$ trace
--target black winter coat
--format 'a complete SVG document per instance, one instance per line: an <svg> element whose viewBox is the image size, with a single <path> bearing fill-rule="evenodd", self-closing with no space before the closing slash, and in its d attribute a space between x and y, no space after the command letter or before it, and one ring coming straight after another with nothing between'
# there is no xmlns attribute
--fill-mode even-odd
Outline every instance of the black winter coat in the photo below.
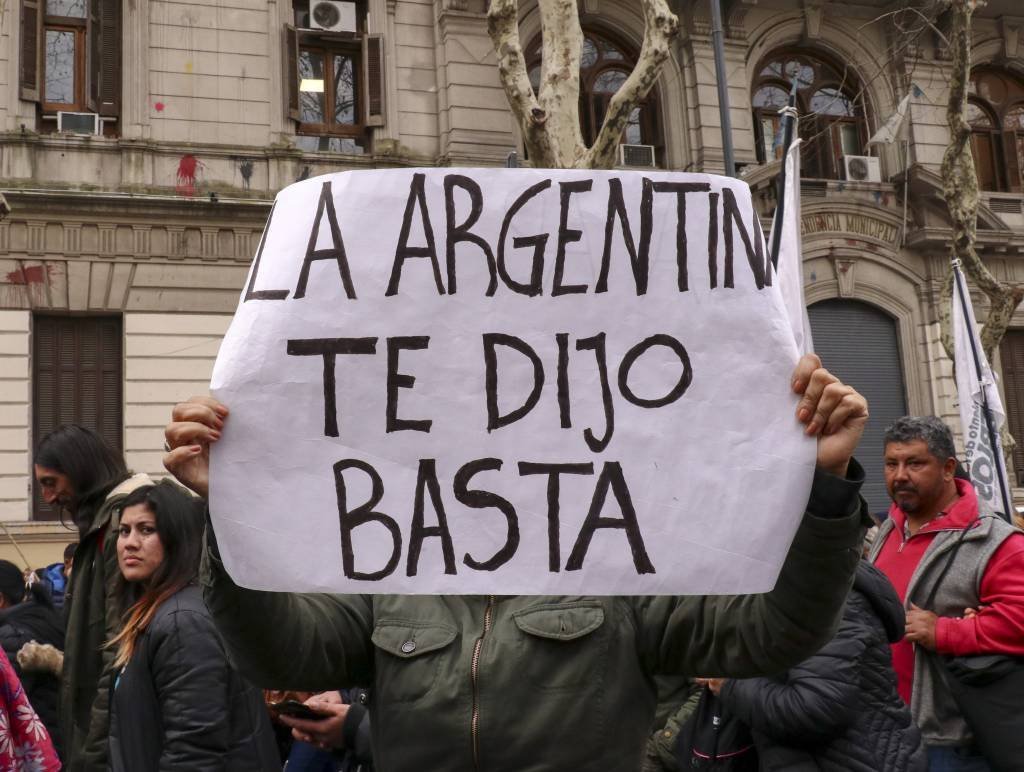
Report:
<svg viewBox="0 0 1024 772"><path fill-rule="evenodd" d="M112 772L213 772L275 772L281 768L262 692L247 682L233 669L197 586L188 586L163 603L138 641L132 657L115 681L111 701L110 760Z"/></svg>
<svg viewBox="0 0 1024 772"><path fill-rule="evenodd" d="M41 644L49 644L63 652L65 644L64 624L61 613L52 607L45 606L32 599L0 611L0 644L21 681L29 701L50 734L55 749L60 757L64 759L58 712L60 677L54 673L38 672L24 672L17 661L16 655L25 643L33 640Z"/></svg>
<svg viewBox="0 0 1024 772"><path fill-rule="evenodd" d="M726 681L721 693L725 709L752 728L762 771L789 770L817 770L841 772L922 772L928 768L922 738L897 690L889 644L904 635L905 611L888 579L870 563L860 562L837 635L815 655L779 676Z"/></svg>

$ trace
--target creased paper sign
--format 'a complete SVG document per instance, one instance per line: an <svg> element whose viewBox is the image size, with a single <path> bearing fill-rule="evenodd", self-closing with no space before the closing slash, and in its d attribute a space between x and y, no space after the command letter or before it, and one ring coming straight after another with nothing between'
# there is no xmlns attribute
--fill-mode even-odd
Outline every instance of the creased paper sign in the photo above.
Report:
<svg viewBox="0 0 1024 772"><path fill-rule="evenodd" d="M691 174L489 169L405 169L341 173L302 181L279 193L215 367L211 389L232 413L211 458L211 510L226 568L243 587L293 591L509 594L667 594L760 592L771 589L806 502L816 450L797 424L789 380L797 355L791 327L746 185L736 180Z"/></svg>

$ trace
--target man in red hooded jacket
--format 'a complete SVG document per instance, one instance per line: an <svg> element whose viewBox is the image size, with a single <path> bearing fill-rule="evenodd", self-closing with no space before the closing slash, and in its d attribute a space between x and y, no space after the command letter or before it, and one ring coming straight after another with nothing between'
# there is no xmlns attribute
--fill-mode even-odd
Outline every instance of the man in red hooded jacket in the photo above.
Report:
<svg viewBox="0 0 1024 772"><path fill-rule="evenodd" d="M889 578L907 608L906 637L892 646L899 693L907 702L928 746L932 769L987 770L988 766L974 747L973 738L941 676L933 653L955 656L984 653L1024 654L1024 534L998 517L979 517L976 493L971 483L955 476L957 463L951 431L939 418L902 417L885 431L885 479L893 504L888 518L881 526L869 557ZM952 557L951 565L940 581L940 574Z"/></svg>

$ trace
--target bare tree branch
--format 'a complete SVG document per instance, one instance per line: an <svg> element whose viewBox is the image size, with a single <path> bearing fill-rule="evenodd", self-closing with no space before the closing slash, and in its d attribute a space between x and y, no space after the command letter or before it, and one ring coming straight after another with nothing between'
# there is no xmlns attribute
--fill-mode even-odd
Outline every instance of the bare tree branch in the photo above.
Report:
<svg viewBox="0 0 1024 772"><path fill-rule="evenodd" d="M604 122L595 142L589 151L586 166L592 168L610 168L615 165L617 148L622 133L634 110L647 95L659 75L662 65L670 53L670 43L678 33L678 18L673 14L664 0L641 0L645 21L645 36L636 66L620 89L611 98Z"/></svg>
<svg viewBox="0 0 1024 772"><path fill-rule="evenodd" d="M557 156L549 135L545 129L547 115L540 105L530 83L521 42L517 15L518 9L518 0L492 0L488 13L488 31L497 54L500 79L511 108L521 129L528 154L535 166L552 167Z"/></svg>
<svg viewBox="0 0 1024 772"><path fill-rule="evenodd" d="M989 299L990 309L981 333L981 344L987 359L991 361L1017 307L1024 298L1024 288L1005 285L998 280L983 263L976 250L977 215L979 204L978 180L970 145L971 127L967 120L968 92L971 64L971 18L977 0L950 0L951 19L950 48L952 66L946 115L950 133L950 140L943 157L941 168L944 196L952 224L951 257L959 257L968 276ZM946 352L953 358L951 347Z"/></svg>

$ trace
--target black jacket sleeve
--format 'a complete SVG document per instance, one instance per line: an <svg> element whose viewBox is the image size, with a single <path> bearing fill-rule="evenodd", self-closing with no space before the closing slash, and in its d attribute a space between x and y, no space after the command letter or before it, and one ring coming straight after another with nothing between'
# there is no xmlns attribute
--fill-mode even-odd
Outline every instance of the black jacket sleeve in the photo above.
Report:
<svg viewBox="0 0 1024 772"><path fill-rule="evenodd" d="M722 702L731 714L755 730L782 744L802 746L824 742L841 733L855 719L858 706L858 679L857 664L866 644L860 625L844 620L837 635L815 655L803 661L778 678L756 678L726 681L721 693Z"/></svg>
<svg viewBox="0 0 1024 772"><path fill-rule="evenodd" d="M231 707L228 692L231 674L226 655L219 642L211 619L201 614L188 610L179 610L167 616L159 631L154 630L150 654L150 668L163 719L164 743L160 764L160 772L204 772L223 769L230 741L230 725Z"/></svg>

